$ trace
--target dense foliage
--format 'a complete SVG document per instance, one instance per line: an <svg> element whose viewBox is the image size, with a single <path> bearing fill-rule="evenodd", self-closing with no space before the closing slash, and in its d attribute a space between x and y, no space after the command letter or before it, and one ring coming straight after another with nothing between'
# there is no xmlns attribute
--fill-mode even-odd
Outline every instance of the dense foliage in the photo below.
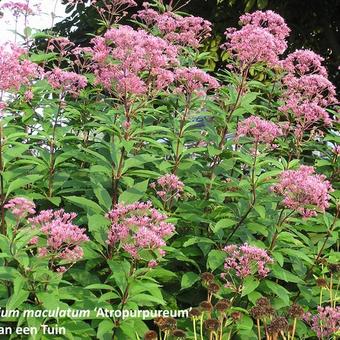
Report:
<svg viewBox="0 0 340 340"><path fill-rule="evenodd" d="M226 29L223 45L224 65L212 75L202 68L214 52L201 51L202 44L212 32L211 22L181 13L171 0L168 5L160 1L147 3L132 18L135 27L119 24L128 9L136 4L133 0L105 0L91 3L99 15L102 34L92 37L88 47L78 47L66 37L54 36L25 27L22 46L12 43L2 45L0 51L0 209L1 216L0 255L0 325L37 327L40 332L31 339L269 339L335 339L340 325L339 295L339 161L340 149L338 105L335 88L330 81L322 57L310 50L300 49L283 58L290 30L282 17L272 11L257 11L240 16L240 27ZM180 310L189 309L188 318L158 317L124 317L125 311ZM36 11L26 3L9 2L1 7L4 12L11 11L15 17L24 16L26 24ZM44 334L42 325L66 327L66 335ZM98 314L98 309L121 312L119 316ZM53 311L69 311L64 317L53 316ZM90 310L90 315L76 315L79 310ZM25 338L12 333L11 339ZM36 312L32 318L27 311Z"/></svg>

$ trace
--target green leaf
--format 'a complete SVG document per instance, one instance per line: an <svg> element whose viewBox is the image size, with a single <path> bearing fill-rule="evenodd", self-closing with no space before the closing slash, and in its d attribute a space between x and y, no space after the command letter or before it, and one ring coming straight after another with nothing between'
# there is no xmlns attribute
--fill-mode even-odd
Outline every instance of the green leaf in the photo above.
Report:
<svg viewBox="0 0 340 340"><path fill-rule="evenodd" d="M10 183L6 191L6 198L8 197L10 193L29 184L31 184L35 182L39 179L43 177L42 175L27 175L23 177L16 179Z"/></svg>
<svg viewBox="0 0 340 340"><path fill-rule="evenodd" d="M29 295L29 292L24 290L20 290L16 292L11 296L6 305L6 309L10 310L14 310L21 306L27 299Z"/></svg>
<svg viewBox="0 0 340 340"><path fill-rule="evenodd" d="M223 264L226 257L226 253L224 251L216 250L212 250L208 255L207 263L207 267L211 269L213 271L215 270Z"/></svg>
<svg viewBox="0 0 340 340"><path fill-rule="evenodd" d="M96 196L100 205L107 211L108 211L111 209L112 205L112 199L110 195L106 189L101 185L99 183L95 183L94 193Z"/></svg>
<svg viewBox="0 0 340 340"><path fill-rule="evenodd" d="M129 188L125 191L119 196L119 202L121 203L123 202L127 204L133 203L137 201L143 197L144 196L148 186L149 181L145 179L145 181L140 182Z"/></svg>
<svg viewBox="0 0 340 340"><path fill-rule="evenodd" d="M102 320L98 326L97 335L97 339L102 340L112 340L112 336L113 332L112 331L114 327L114 324L112 320Z"/></svg>
<svg viewBox="0 0 340 340"><path fill-rule="evenodd" d="M185 242L183 243L183 247L187 247L195 244L202 243L207 243L212 244L216 243L212 240L208 238L204 237L199 237L195 236L190 238Z"/></svg>
<svg viewBox="0 0 340 340"><path fill-rule="evenodd" d="M15 268L9 267L2 267L4 266L0 267L0 279L2 280L6 280L11 281L15 279L15 278L19 276L21 277L21 275Z"/></svg>
<svg viewBox="0 0 340 340"><path fill-rule="evenodd" d="M181 285L181 289L186 289L191 287L192 286L199 280L200 276L197 274L193 272L187 272L182 276Z"/></svg>
<svg viewBox="0 0 340 340"><path fill-rule="evenodd" d="M269 280L265 280L264 283L270 291L271 291L281 299L288 305L289 305L290 295L289 291L277 283Z"/></svg>
<svg viewBox="0 0 340 340"><path fill-rule="evenodd" d="M88 199L83 197L71 196L65 196L64 198L69 201L82 208L85 208L85 210L94 211L92 212L99 213L104 213L104 210L96 203Z"/></svg>
<svg viewBox="0 0 340 340"><path fill-rule="evenodd" d="M301 283L305 282L301 279L301 278L286 270L282 268L276 263L277 264L273 264L271 268L271 275L275 277L286 282Z"/></svg>
<svg viewBox="0 0 340 340"><path fill-rule="evenodd" d="M245 278L243 284L242 295L241 295L242 297L247 295L253 292L259 285L259 280L251 276L249 276Z"/></svg>
<svg viewBox="0 0 340 340"><path fill-rule="evenodd" d="M216 233L223 229L225 229L229 228L237 223L236 221L228 218L224 219L223 219L216 223L215 227L213 228L213 232Z"/></svg>

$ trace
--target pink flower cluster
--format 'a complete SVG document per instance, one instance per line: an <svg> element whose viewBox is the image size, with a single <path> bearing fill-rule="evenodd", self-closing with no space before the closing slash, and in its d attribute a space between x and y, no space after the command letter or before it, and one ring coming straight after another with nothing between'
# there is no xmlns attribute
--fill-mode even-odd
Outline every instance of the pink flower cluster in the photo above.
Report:
<svg viewBox="0 0 340 340"><path fill-rule="evenodd" d="M301 165L298 170L287 170L281 173L279 177L279 182L271 188L272 191L284 197L282 204L287 208L298 211L302 216L307 217L316 216L317 214L316 208L322 212L329 207L329 193L333 191L332 187L329 181L327 181L325 176L316 174L313 167ZM315 206L315 208L311 208L310 206Z"/></svg>
<svg viewBox="0 0 340 340"><path fill-rule="evenodd" d="M86 77L73 72L65 71L59 68L56 68L46 73L47 80L54 89L60 89L63 95L69 94L75 97L79 95L80 90L86 87L87 83Z"/></svg>
<svg viewBox="0 0 340 340"><path fill-rule="evenodd" d="M311 326L312 330L316 332L318 338L323 339L328 338L340 329L340 307L335 307L325 306L327 307L318 306L317 311L318 309L318 314L312 316L311 313L306 313L304 316L304 320Z"/></svg>
<svg viewBox="0 0 340 340"><path fill-rule="evenodd" d="M314 52L310 50L306 49L300 49L302 50L297 50L287 56L285 60L282 61L282 67L287 71L289 76L300 77L304 75L311 74L318 74L327 77L327 72L326 68L321 64L325 59Z"/></svg>
<svg viewBox="0 0 340 340"><path fill-rule="evenodd" d="M273 259L267 254L267 251L256 247L250 246L246 243L242 245L230 245L226 246L223 250L228 254L225 260L224 267L227 271L234 270L237 277L242 278L242 279L250 275L257 274L263 278L267 276L270 270L266 265L273 263ZM225 278L227 277L227 273L223 273L221 277Z"/></svg>
<svg viewBox="0 0 340 340"><path fill-rule="evenodd" d="M18 91L22 85L29 85L32 80L40 75L41 70L37 65L31 62L26 59L24 59L26 51L22 48L14 44L8 43L3 44L5 45L0 45L0 92Z"/></svg>
<svg viewBox="0 0 340 340"><path fill-rule="evenodd" d="M289 72L283 79L284 91L283 96L284 104L278 109L288 115L292 112L297 124L297 133L301 135L303 131L308 130L311 126L319 121L323 121L327 126L332 122L326 109L330 105L337 103L335 87L327 78L327 71L322 65L323 58L311 51L307 50L297 50L288 56L282 63L283 67Z"/></svg>
<svg viewBox="0 0 340 340"><path fill-rule="evenodd" d="M26 3L20 2L11 1L3 4L0 7L1 10L7 10L11 11L13 16L17 18L21 15L27 16L30 15L34 15L36 14L34 10Z"/></svg>
<svg viewBox="0 0 340 340"><path fill-rule="evenodd" d="M150 185L151 188L156 189L158 185L160 188L160 190L156 190L156 194L165 202L175 198L180 198L183 192L184 188L184 183L181 181L179 179L176 175L172 174L166 174L158 179L158 180Z"/></svg>
<svg viewBox="0 0 340 340"><path fill-rule="evenodd" d="M191 16L183 17L172 12L168 12L160 13L150 8L147 3L143 3L145 9L138 12L136 16L144 21L149 26L153 28L156 27L164 39L172 43L186 46L198 47L203 39L209 36L211 31L211 23L203 18Z"/></svg>
<svg viewBox="0 0 340 340"><path fill-rule="evenodd" d="M73 220L77 215L74 213L66 213L63 209L55 211L51 210L42 210L37 216L27 219L33 228L38 228L47 238L45 247L38 248L38 252L39 256L50 256L54 260L64 260L69 262L73 262L77 261L83 257L83 249L81 248L81 244L89 240L85 233L85 229L73 224ZM38 239L36 239L31 243L36 243Z"/></svg>
<svg viewBox="0 0 340 340"><path fill-rule="evenodd" d="M287 46L286 39L290 31L282 17L271 10L263 12L261 11L257 11L251 14L248 13L240 17L240 21L243 26L241 29L231 28L227 29L225 33L227 40L225 46L230 54L237 58L242 64L248 66L254 63L261 62L265 62L272 66L277 66L279 62L278 56L284 52Z"/></svg>
<svg viewBox="0 0 340 340"><path fill-rule="evenodd" d="M178 64L177 57L177 48L171 45L163 39L153 36L142 30L135 30L129 26L120 26L117 28L113 28L107 31L103 37L97 37L92 40L93 46L93 56L95 73L97 78L97 82L103 85L106 89L111 90L113 86L117 92L123 96L130 94L143 94L147 91L149 83L154 83L158 90L163 88L170 84L174 79L173 72L170 71L173 66Z"/></svg>
<svg viewBox="0 0 340 340"><path fill-rule="evenodd" d="M240 122L237 129L236 137L246 136L250 137L254 139L255 143L260 143L262 142L271 145L277 137L281 136L283 133L281 128L273 122L262 119L256 116L252 116Z"/></svg>
<svg viewBox="0 0 340 340"><path fill-rule="evenodd" d="M207 90L211 89L215 89L219 87L219 83L216 79L200 69L194 67L189 68L180 68L175 71L175 78L177 85L175 92L176 93L191 94L195 93L196 95L203 96Z"/></svg>
<svg viewBox="0 0 340 340"><path fill-rule="evenodd" d="M36 208L35 204L31 201L25 198L21 197L17 197L12 199L9 202L3 206L5 207L3 208L10 209L11 213L15 216L20 219L24 218L28 215L31 215L36 213L35 208Z"/></svg>
<svg viewBox="0 0 340 340"><path fill-rule="evenodd" d="M111 246L116 246L118 242L120 246L134 258L139 259L139 250L146 249L158 251L160 255L164 255L165 251L160 248L166 245L165 238L173 233L175 229L173 224L166 222L167 216L161 213L157 210L153 208L150 202L145 203L141 202L137 202L137 203L125 205L126 204L117 204L112 211L107 214L107 218L111 219L111 227L109 231L107 243Z"/></svg>

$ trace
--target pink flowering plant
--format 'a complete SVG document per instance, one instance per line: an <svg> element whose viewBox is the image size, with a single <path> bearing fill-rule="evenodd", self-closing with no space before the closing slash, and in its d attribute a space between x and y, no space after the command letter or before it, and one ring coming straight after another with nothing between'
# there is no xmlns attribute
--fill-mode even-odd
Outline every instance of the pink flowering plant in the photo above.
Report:
<svg viewBox="0 0 340 340"><path fill-rule="evenodd" d="M0 311L90 310L86 317L0 317L0 326L38 325L38 339L53 339L42 332L41 325L66 327L66 339L191 339L195 340L250 339L335 339L339 334L339 164L340 154L338 99L334 85L329 80L323 57L308 49L291 50L289 41L290 28L279 14L269 10L246 13L239 18L239 27L227 28L218 48L224 59L215 69L207 67L215 55L205 48L214 37L214 26L203 18L184 13L180 3L173 1L150 1L142 5L132 0L75 1L67 0L67 10L88 8L98 20L98 30L85 35L82 44L52 30L40 32L28 28L27 19L23 36L17 28L16 42L2 43L0 52ZM5 2L0 7L5 13L12 11L15 21L40 13L27 2ZM152 310L187 310L186 318L123 316L129 311L148 312ZM118 311L122 314L99 314L98 310Z"/></svg>

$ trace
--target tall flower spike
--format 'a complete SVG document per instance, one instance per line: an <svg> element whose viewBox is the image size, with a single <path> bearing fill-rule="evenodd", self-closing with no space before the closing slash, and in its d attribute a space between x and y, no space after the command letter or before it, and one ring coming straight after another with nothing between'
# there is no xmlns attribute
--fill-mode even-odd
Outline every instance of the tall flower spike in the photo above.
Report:
<svg viewBox="0 0 340 340"><path fill-rule="evenodd" d="M302 165L298 170L287 170L281 173L278 183L270 188L271 190L277 194L283 196L282 204L287 208L298 211L303 217L317 216L317 209L323 213L329 206L329 193L333 191L332 187L329 181L327 181L325 176L316 174L314 168L310 166L306 166ZM311 208L310 206L315 206L315 208Z"/></svg>

